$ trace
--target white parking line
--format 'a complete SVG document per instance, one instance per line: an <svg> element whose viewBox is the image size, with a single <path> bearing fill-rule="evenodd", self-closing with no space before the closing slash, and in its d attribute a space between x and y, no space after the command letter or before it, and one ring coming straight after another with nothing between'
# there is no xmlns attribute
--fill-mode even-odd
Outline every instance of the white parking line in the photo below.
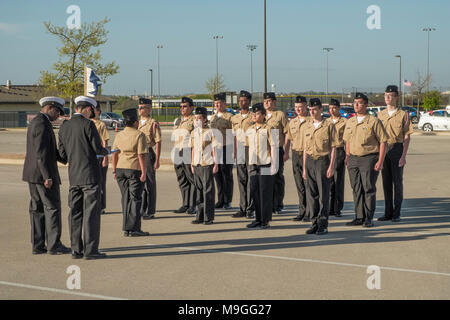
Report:
<svg viewBox="0 0 450 320"><path fill-rule="evenodd" d="M368 265L355 264L320 260L300 258L295 258L279 256L265 255L247 253L223 251L219 249L207 249L192 247L179 247L167 245L161 245L148 243L147 245L183 250L202 251L214 253L218 253L234 255L253 257L274 259L281 260L312 263L334 265L351 267L355 267L367 269ZM450 277L450 273L446 273L430 271L409 269L391 267L379 266L380 268L385 270L394 271L425 274L433 275ZM370 264L373 265L378 265L376 264Z"/></svg>
<svg viewBox="0 0 450 320"><path fill-rule="evenodd" d="M106 300L126 300L128 299L106 296L81 292L77 291L65 290L46 287L37 286L17 283L2 281L0 281L0 285L10 286L23 288L36 290L45 291L56 293L60 293L65 294L85 297Z"/></svg>

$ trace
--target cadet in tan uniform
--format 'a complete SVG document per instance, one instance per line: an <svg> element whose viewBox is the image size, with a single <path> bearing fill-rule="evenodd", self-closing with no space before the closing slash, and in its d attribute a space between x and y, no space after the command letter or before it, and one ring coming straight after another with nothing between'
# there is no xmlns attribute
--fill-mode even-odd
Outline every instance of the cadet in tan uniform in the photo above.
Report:
<svg viewBox="0 0 450 320"><path fill-rule="evenodd" d="M354 100L354 107L356 115L347 121L343 138L346 143L346 158L345 162L348 168L350 181L353 191L355 210L356 216L354 220L346 224L350 226L359 225L366 227L373 227L373 218L376 207L376 183L379 173L382 169L386 150L387 135L381 121L375 117L367 114L368 97L361 93L356 93Z"/></svg>
<svg viewBox="0 0 450 320"><path fill-rule="evenodd" d="M250 191L250 186L248 172L248 143L246 137L246 130L253 124L252 115L249 109L252 100L252 96L248 91L241 90L239 96L240 113L233 116L231 120L235 137L234 154L235 154L238 182L240 197L240 210L232 216L236 218L243 217L247 217L248 219L252 219L254 215L254 204L252 195Z"/></svg>
<svg viewBox="0 0 450 320"><path fill-rule="evenodd" d="M307 101L305 97L297 95L295 105L295 110L297 117L290 120L288 126L289 130L288 134L288 138L291 142L293 175L295 180L299 202L299 210L297 216L292 219L295 221L302 221L308 222L310 219L307 209L307 204L305 182L303 178L303 163L304 141L304 131L306 123L311 120L308 116ZM285 151L288 153L289 149Z"/></svg>
<svg viewBox="0 0 450 320"><path fill-rule="evenodd" d="M203 107L198 107L195 111L194 129L191 134L192 157L191 162L191 167L195 180L198 194L198 204L196 218L192 223L209 225L213 224L215 209L214 201L215 195L214 180L213 176L219 169L217 162L214 137L212 130L207 126L207 110Z"/></svg>
<svg viewBox="0 0 450 320"><path fill-rule="evenodd" d="M272 135L271 128L267 126L265 120L266 110L261 102L252 106L254 124L249 128L247 132L249 148L249 171L251 190L255 205L255 221L247 225L247 228L256 228L265 229L269 228L269 223L272 219L274 176L277 169L276 164L272 162L272 155L278 152L276 145L273 140Z"/></svg>
<svg viewBox="0 0 450 320"><path fill-rule="evenodd" d="M173 135L175 140L174 153L174 167L182 197L183 204L180 208L174 211L174 213L182 213L195 214L197 195L194 178L191 169L190 161L191 161L190 139L190 135L194 127L194 115L192 115L194 106L192 98L186 97L182 97L180 107L181 117L178 118L174 126L174 131Z"/></svg>
<svg viewBox="0 0 450 320"><path fill-rule="evenodd" d="M344 204L345 171L345 143L343 139L347 119L341 116L340 111L340 102L336 99L331 99L329 106L331 117L327 120L332 122L336 129L337 136L339 143L336 147L336 155L334 176L330 179L330 196L329 215L333 215L337 217L341 217Z"/></svg>
<svg viewBox="0 0 450 320"><path fill-rule="evenodd" d="M224 162L220 163L218 172L214 175L217 188L218 201L215 206L215 208L221 208L230 209L233 195L233 173L232 175L233 163L232 154L227 154L227 145L232 145L228 149L233 151L233 145L234 141L232 137L232 124L231 120L232 114L226 111L226 97L225 93L214 94L214 106L217 112L212 116L210 126L212 129L216 129L220 131L223 139L216 137L218 157ZM227 136L227 130L230 130L228 139Z"/></svg>
<svg viewBox="0 0 450 320"><path fill-rule="evenodd" d="M378 221L385 221L392 220L392 222L396 222L400 221L400 214L403 197L403 169L406 163L406 157L410 142L410 135L414 132L413 127L409 118L408 113L402 110L397 107L398 93L398 86L391 85L386 88L385 95L385 100L388 108L378 113L378 119L381 120L388 136L387 151L382 171L382 175L385 204L385 212L383 216L378 219Z"/></svg>
<svg viewBox="0 0 450 320"><path fill-rule="evenodd" d="M306 187L307 201L311 215L312 227L305 232L308 234L313 234L322 235L328 233L328 225L330 178L334 175L334 171L336 152L336 147L338 144L336 130L332 122L326 121L322 118L322 105L320 99L314 98L310 100L310 108L311 120L305 124L304 134L303 177L306 181Z"/></svg>
<svg viewBox="0 0 450 320"><path fill-rule="evenodd" d="M97 101L97 105L94 109L95 118L91 119L94 123L96 127L102 142L103 148L108 148L108 142L110 138L108 131L103 121L100 120L100 116L102 112L100 105ZM101 190L101 214L105 214L106 204L106 180L109 161L108 160L108 156L104 156L106 157L99 158L99 162L101 173L101 180L100 184Z"/></svg>
<svg viewBox="0 0 450 320"><path fill-rule="evenodd" d="M150 233L141 231L141 207L143 186L146 179L146 156L148 153L148 147L145 135L138 130L138 118L136 109L126 109L123 113L125 129L116 135L112 149L118 149L119 151L113 154L113 171L114 177L117 181L122 195L123 225L124 236L130 236L134 237L141 236L148 236Z"/></svg>
<svg viewBox="0 0 450 320"><path fill-rule="evenodd" d="M277 214L281 214L284 206L283 202L285 191L284 166L284 162L288 160L290 154L284 150L289 150L290 141L287 137L288 129L288 123L286 118L284 112L276 110L276 97L274 92L264 93L264 106L266 110L266 125L271 129L277 129L279 136L279 143L278 148L279 152L277 157L272 157L277 160L271 159L278 163L278 170L274 177L273 213Z"/></svg>
<svg viewBox="0 0 450 320"><path fill-rule="evenodd" d="M152 109L152 100L143 98L140 98L138 107L140 119L138 129L145 134L148 146L147 167L147 178L144 186L142 202L142 215L144 220L154 218L156 210L156 198L157 194L156 175L155 173L159 166L161 147L161 130L158 122L149 116ZM156 154L153 149L156 145Z"/></svg>

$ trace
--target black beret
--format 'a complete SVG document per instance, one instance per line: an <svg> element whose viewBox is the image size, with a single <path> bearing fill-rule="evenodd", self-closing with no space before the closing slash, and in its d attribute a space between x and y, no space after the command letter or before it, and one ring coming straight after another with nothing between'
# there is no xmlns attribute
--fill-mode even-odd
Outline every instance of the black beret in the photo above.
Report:
<svg viewBox="0 0 450 320"><path fill-rule="evenodd" d="M387 93L394 92L398 94L398 87L395 85L388 85L385 91Z"/></svg>
<svg viewBox="0 0 450 320"><path fill-rule="evenodd" d="M307 99L303 96L297 96L296 99L296 103L307 103Z"/></svg>
<svg viewBox="0 0 450 320"><path fill-rule="evenodd" d="M191 98L187 97L182 97L181 99L181 103L189 103L191 107L192 105L193 107L193 100Z"/></svg>
<svg viewBox="0 0 450 320"><path fill-rule="evenodd" d="M138 113L136 109L134 108L130 108L132 109L127 109L122 112L122 116L123 115L125 121L129 122L133 122L138 121Z"/></svg>
<svg viewBox="0 0 450 320"><path fill-rule="evenodd" d="M250 101L252 98L252 97L251 93L247 92L249 91L241 90L239 96L242 97L248 98Z"/></svg>
<svg viewBox="0 0 450 320"><path fill-rule="evenodd" d="M266 112L266 111L264 107L263 103L257 103L252 106L252 112L254 113L258 112L262 112L264 115Z"/></svg>
<svg viewBox="0 0 450 320"><path fill-rule="evenodd" d="M204 115L206 118L207 114L207 109L204 107L197 107L195 110L194 114L197 115Z"/></svg>
<svg viewBox="0 0 450 320"><path fill-rule="evenodd" d="M267 99L276 100L276 96L274 92L267 92L265 93L264 94L264 99Z"/></svg>
<svg viewBox="0 0 450 320"><path fill-rule="evenodd" d="M339 100L335 99L330 99L330 101L329 105L333 105L339 107L340 107L340 103Z"/></svg>
<svg viewBox="0 0 450 320"><path fill-rule="evenodd" d="M152 100L151 99L143 98L139 98L139 105L150 104L150 105L152 104Z"/></svg>
<svg viewBox="0 0 450 320"><path fill-rule="evenodd" d="M368 101L368 97L364 94L359 92L358 91L355 95L354 99L362 99L367 103Z"/></svg>
<svg viewBox="0 0 450 320"><path fill-rule="evenodd" d="M218 93L214 95L214 101L226 101L226 94L224 93Z"/></svg>
<svg viewBox="0 0 450 320"><path fill-rule="evenodd" d="M310 101L310 107L318 106L322 106L321 100L318 98L311 98Z"/></svg>

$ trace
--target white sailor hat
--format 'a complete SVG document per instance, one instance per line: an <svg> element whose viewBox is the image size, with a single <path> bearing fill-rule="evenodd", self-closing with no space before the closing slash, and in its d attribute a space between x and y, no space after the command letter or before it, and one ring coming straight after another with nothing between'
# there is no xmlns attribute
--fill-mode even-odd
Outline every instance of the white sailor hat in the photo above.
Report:
<svg viewBox="0 0 450 320"><path fill-rule="evenodd" d="M77 106L91 106L95 108L97 105L97 104L96 100L86 96L77 96L74 101Z"/></svg>
<svg viewBox="0 0 450 320"><path fill-rule="evenodd" d="M61 114L64 114L64 110L63 107L65 103L65 100L59 97L56 97L52 96L50 97L45 97L41 99L40 99L39 103L41 107L43 107L47 105L51 105L57 107L60 111Z"/></svg>

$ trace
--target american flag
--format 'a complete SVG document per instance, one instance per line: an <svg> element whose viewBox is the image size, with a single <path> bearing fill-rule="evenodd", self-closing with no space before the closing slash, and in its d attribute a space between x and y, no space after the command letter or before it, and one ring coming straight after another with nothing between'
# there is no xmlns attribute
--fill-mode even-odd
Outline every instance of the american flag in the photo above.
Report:
<svg viewBox="0 0 450 320"><path fill-rule="evenodd" d="M409 81L405 79L404 82L404 86L409 87L413 86L411 85L413 84Z"/></svg>

